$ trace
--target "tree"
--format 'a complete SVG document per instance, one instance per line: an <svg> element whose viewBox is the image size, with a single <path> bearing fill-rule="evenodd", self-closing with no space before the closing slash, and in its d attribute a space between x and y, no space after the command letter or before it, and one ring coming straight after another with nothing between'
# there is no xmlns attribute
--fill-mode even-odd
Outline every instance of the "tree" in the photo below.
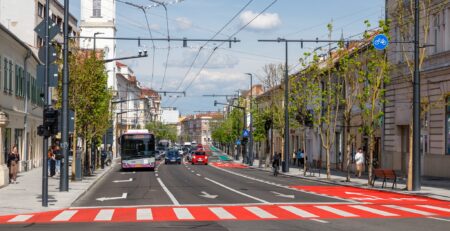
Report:
<svg viewBox="0 0 450 231"><path fill-rule="evenodd" d="M153 121L147 124L146 123L146 128L154 134L156 139L159 140L169 140L173 142L177 141L177 134L176 127L173 125L163 124L162 122L158 121Z"/></svg>
<svg viewBox="0 0 450 231"><path fill-rule="evenodd" d="M364 59L363 59L365 71L363 78L364 82L362 89L362 93L359 98L362 118L363 123L362 130L368 137L369 141L369 147L368 176L369 174L368 182L369 186L371 184L373 165L373 160L375 145L375 131L381 127L381 119L384 115L383 108L385 92L384 85L385 83L389 83L390 77L389 75L390 65L387 59L387 53L383 51L377 51L373 46L369 46L368 49L364 53ZM383 21L379 21L380 33L388 34L389 30L389 24ZM364 34L364 38L368 40L373 37L373 32L372 34L366 31ZM370 27L370 22L365 21L367 27Z"/></svg>

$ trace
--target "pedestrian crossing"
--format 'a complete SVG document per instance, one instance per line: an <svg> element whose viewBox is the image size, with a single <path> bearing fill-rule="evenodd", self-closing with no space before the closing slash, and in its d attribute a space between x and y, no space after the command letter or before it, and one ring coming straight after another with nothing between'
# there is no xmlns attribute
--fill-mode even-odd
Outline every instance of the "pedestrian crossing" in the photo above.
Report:
<svg viewBox="0 0 450 231"><path fill-rule="evenodd" d="M209 221L232 220L276 220L313 219L366 218L409 218L432 217L450 217L450 204L443 203L439 205L388 205L366 204L323 204L317 205L307 204L262 205L224 206L175 206L140 208L86 208L61 210L31 214L0 216L0 224L47 223L76 222L147 222L170 221Z"/></svg>

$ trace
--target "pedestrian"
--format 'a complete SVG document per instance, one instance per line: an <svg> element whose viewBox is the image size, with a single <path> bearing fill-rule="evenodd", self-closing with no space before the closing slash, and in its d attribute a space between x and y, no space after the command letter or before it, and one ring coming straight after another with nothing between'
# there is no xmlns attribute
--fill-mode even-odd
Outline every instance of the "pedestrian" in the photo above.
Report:
<svg viewBox="0 0 450 231"><path fill-rule="evenodd" d="M278 153L280 154L275 153L273 158L272 165L274 171L274 175L277 176L278 174L278 169L280 165L281 155L281 153Z"/></svg>
<svg viewBox="0 0 450 231"><path fill-rule="evenodd" d="M297 154L297 163L298 161L297 167L303 167L304 162L302 161L304 161L303 157L303 153L301 149L298 149Z"/></svg>
<svg viewBox="0 0 450 231"><path fill-rule="evenodd" d="M296 165L296 161L298 161L296 157L296 152L294 151L292 155L293 165L295 166Z"/></svg>
<svg viewBox="0 0 450 231"><path fill-rule="evenodd" d="M11 152L8 155L7 164L9 167L9 177L10 175L9 182L9 183L13 184L18 182L16 180L17 176L18 168L18 163L20 159L19 153L18 152L17 145L14 145Z"/></svg>
<svg viewBox="0 0 450 231"><path fill-rule="evenodd" d="M364 158L364 154L362 148L359 148L356 154L355 153L356 170L355 176L359 178L360 177L363 170Z"/></svg>
<svg viewBox="0 0 450 231"><path fill-rule="evenodd" d="M53 177L55 174L56 169L54 168L56 168L56 164L55 155L53 151L55 148L53 145L50 149L49 147L48 153L49 167L50 173L50 177Z"/></svg>
<svg viewBox="0 0 450 231"><path fill-rule="evenodd" d="M59 146L55 145L57 146L54 146L53 152L55 160L56 172L56 174L60 174L61 166L62 155L60 150Z"/></svg>

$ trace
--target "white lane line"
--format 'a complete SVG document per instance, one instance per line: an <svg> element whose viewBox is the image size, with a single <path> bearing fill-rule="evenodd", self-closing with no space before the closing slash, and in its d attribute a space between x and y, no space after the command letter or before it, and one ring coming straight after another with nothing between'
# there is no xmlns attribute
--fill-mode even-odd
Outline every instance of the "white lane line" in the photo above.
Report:
<svg viewBox="0 0 450 231"><path fill-rule="evenodd" d="M223 208L219 207L210 207L209 210L215 214L219 219L236 219L236 217L231 214Z"/></svg>
<svg viewBox="0 0 450 231"><path fill-rule="evenodd" d="M380 210L374 208L366 207L368 206L356 205L350 205L350 207L351 207L368 212L379 215L384 216L398 216L400 215L396 214Z"/></svg>
<svg viewBox="0 0 450 231"><path fill-rule="evenodd" d="M160 175L156 174L154 175L157 177Z"/></svg>
<svg viewBox="0 0 450 231"><path fill-rule="evenodd" d="M101 209L96 216L94 220L95 221L109 221L111 220L115 210L113 209Z"/></svg>
<svg viewBox="0 0 450 231"><path fill-rule="evenodd" d="M395 205L383 205L383 206L395 209L404 211L421 215L428 216L432 216L436 215L436 214L428 212L418 210L404 207L399 206Z"/></svg>
<svg viewBox="0 0 450 231"><path fill-rule="evenodd" d="M173 210L178 219L183 220L190 220L194 219L193 215L191 214L187 208L173 208Z"/></svg>
<svg viewBox="0 0 450 231"><path fill-rule="evenodd" d="M315 221L321 223L325 223L325 224L330 222L318 219L311 219L309 220Z"/></svg>
<svg viewBox="0 0 450 231"><path fill-rule="evenodd" d="M13 218L7 221L10 222L24 222L31 218L32 217L34 216L32 215L18 215Z"/></svg>
<svg viewBox="0 0 450 231"><path fill-rule="evenodd" d="M270 204L270 202L266 201L261 199L244 193L229 187L225 185L213 180L206 177L205 178L205 179L224 188L225 188L236 193L247 197L252 199L263 203Z"/></svg>
<svg viewBox="0 0 450 231"><path fill-rule="evenodd" d="M201 174L196 174L197 176L201 176Z"/></svg>
<svg viewBox="0 0 450 231"><path fill-rule="evenodd" d="M79 211L77 210L66 210L64 211L63 211L57 215L57 216L52 219L52 221L68 221Z"/></svg>
<svg viewBox="0 0 450 231"><path fill-rule="evenodd" d="M328 206L314 206L317 208L330 212L343 217L358 217L358 215L354 214L338 209Z"/></svg>
<svg viewBox="0 0 450 231"><path fill-rule="evenodd" d="M309 218L320 217L316 215L308 212L306 211L293 206L279 206L279 207L292 213L298 216L306 218Z"/></svg>
<svg viewBox="0 0 450 231"><path fill-rule="evenodd" d="M191 170L192 173L195 173L195 171Z"/></svg>
<svg viewBox="0 0 450 231"><path fill-rule="evenodd" d="M450 212L450 209L440 207L429 205L415 205L417 206L431 209L436 210L447 212Z"/></svg>
<svg viewBox="0 0 450 231"><path fill-rule="evenodd" d="M180 205L176 198L174 196L165 185L159 177L158 176L157 180L163 189L169 197L174 205Z"/></svg>
<svg viewBox="0 0 450 231"><path fill-rule="evenodd" d="M277 217L258 207L244 207L244 208L260 218L266 219L277 218Z"/></svg>
<svg viewBox="0 0 450 231"><path fill-rule="evenodd" d="M151 209L137 209L136 212L136 219L139 220L153 220L153 216L152 211Z"/></svg>
<svg viewBox="0 0 450 231"><path fill-rule="evenodd" d="M430 217L427 218L432 219L442 221L450 222L450 220L442 218Z"/></svg>

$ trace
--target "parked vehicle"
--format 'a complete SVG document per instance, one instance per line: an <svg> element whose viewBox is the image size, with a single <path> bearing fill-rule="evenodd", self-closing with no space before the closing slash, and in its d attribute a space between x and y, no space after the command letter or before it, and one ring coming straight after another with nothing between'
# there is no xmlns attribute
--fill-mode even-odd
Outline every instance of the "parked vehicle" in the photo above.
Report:
<svg viewBox="0 0 450 231"><path fill-rule="evenodd" d="M193 153L191 162L193 165L196 164L202 164L207 165L208 163L208 157L204 151L197 151Z"/></svg>

